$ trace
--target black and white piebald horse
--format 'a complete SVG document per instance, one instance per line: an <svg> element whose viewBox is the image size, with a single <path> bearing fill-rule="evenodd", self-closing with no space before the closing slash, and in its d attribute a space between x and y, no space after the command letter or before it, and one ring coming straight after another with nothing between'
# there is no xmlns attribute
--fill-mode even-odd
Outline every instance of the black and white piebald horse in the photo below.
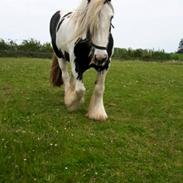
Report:
<svg viewBox="0 0 183 183"><path fill-rule="evenodd" d="M90 103L87 115L90 119L101 120L106 120L107 116L103 102L103 98L105 79L111 60L113 49L113 38L111 32L112 23L111 22L114 14L114 10L112 5L111 0L82 0L81 4L75 11L63 14L59 11L52 16L50 24L50 32L54 53L52 61L51 78L53 85L58 86L64 84L65 95L64 100L65 104L70 111L76 110L84 100L85 87L82 80L83 78L83 73L90 68L94 68L97 72L97 78L94 91ZM70 76L67 70L67 62L71 62L71 69L72 73Z"/></svg>

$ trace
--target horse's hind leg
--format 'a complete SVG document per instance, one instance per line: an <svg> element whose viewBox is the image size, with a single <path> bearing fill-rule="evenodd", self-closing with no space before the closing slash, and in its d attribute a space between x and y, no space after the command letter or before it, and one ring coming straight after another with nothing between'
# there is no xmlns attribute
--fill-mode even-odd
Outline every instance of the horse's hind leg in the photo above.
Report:
<svg viewBox="0 0 183 183"><path fill-rule="evenodd" d="M107 72L105 69L104 71L98 72L97 75L97 79L93 94L91 98L91 99L87 116L91 119L103 121L107 119L108 117L105 110L103 101L103 97L105 86L105 80Z"/></svg>

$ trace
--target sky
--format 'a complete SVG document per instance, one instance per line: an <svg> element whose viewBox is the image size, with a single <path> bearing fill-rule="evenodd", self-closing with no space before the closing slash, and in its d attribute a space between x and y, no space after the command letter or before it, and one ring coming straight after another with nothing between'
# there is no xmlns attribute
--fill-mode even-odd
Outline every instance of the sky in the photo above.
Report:
<svg viewBox="0 0 183 183"><path fill-rule="evenodd" d="M115 47L136 49L137 48L161 50L163 49L168 52L173 52L177 50L180 39L183 38L183 0L111 0L114 6L115 12L113 23L115 27L112 31L115 42ZM19 42L25 39L33 38L42 42L50 42L49 29L49 21L52 15L58 10L72 10L78 6L81 0L1 0L0 11L0 38L7 40L10 39Z"/></svg>

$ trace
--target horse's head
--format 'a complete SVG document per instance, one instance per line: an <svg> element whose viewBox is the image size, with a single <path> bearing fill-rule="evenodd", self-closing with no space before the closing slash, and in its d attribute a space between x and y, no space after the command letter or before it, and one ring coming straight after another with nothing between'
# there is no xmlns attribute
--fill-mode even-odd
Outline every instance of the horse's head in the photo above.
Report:
<svg viewBox="0 0 183 183"><path fill-rule="evenodd" d="M114 15L114 10L110 0L91 0L89 1L88 2L88 7L90 10L90 6L94 6L95 8L95 3L100 2L100 11L97 11L96 9L96 19L94 19L95 22L93 28L91 25L90 30L90 31L92 46L94 50L94 57L92 61L94 64L99 65L104 65L108 59L107 47L108 45L110 32L111 30L111 22Z"/></svg>
<svg viewBox="0 0 183 183"><path fill-rule="evenodd" d="M111 22L114 15L114 11L111 0L82 0L81 4L76 10L73 14L72 17L73 22L76 24L74 34L71 40L77 40L82 38L86 36L88 38L92 45L92 55L94 55L91 64L102 65L104 65L108 59L107 47L108 45L111 28Z"/></svg>

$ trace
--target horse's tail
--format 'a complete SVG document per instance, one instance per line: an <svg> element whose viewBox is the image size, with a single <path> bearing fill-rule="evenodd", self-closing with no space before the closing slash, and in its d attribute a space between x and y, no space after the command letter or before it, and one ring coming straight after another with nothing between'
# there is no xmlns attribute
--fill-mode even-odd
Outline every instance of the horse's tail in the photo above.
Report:
<svg viewBox="0 0 183 183"><path fill-rule="evenodd" d="M52 61L50 76L50 81L53 86L57 86L60 87L63 83L62 75L62 71L60 67L59 66L58 59L57 57L53 52Z"/></svg>

